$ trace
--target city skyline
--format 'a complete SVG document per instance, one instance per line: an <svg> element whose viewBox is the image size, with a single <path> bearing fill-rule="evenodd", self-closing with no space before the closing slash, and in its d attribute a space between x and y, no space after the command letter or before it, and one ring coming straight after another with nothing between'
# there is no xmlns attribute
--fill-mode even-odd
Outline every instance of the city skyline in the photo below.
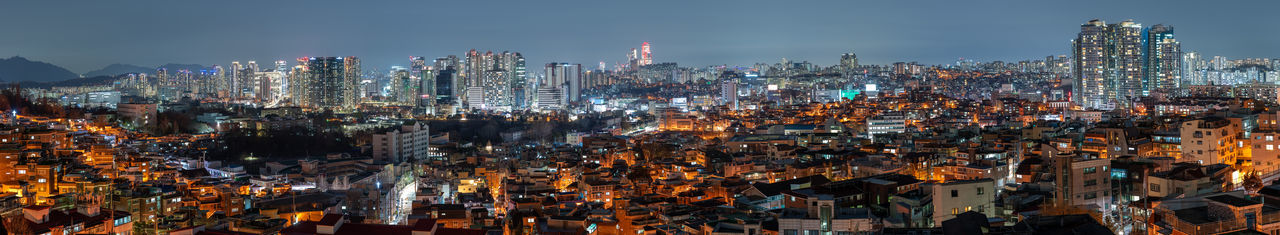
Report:
<svg viewBox="0 0 1280 235"><path fill-rule="evenodd" d="M777 61L782 58L825 65L837 64L840 53L855 52L864 65L916 61L926 64L948 64L961 57L980 61L1037 59L1047 55L1070 54L1070 39L1078 32L1078 25L1095 18L1113 23L1132 18L1145 27L1161 24L1176 26L1183 51L1234 58L1269 57L1280 53L1280 47L1267 43L1274 33L1249 29L1263 28L1276 19L1260 12L1267 7L1241 9L1223 4L1192 2L1159 5L1154 2L1115 3L1104 9L1088 8L1099 3L1033 3L985 1L989 4L944 2L919 10L908 4L831 2L817 8L801 4L773 6L758 2L733 4L656 2L641 4L565 2L488 4L462 3L402 3L354 6L339 2L273 2L238 9L236 4L151 2L58 4L54 3L11 3L0 12L0 28L8 28L25 36L0 39L0 57L21 56L63 66L79 74L116 63L152 66L167 63L227 64L231 61L275 61L307 56L359 56L367 68L382 70L394 65L406 65L405 56L437 57L459 55L470 49L523 52L534 65L560 61L585 64L624 62L627 51L646 42L652 43L653 62L677 62L683 66L738 65ZM308 23L295 19L328 15ZM1041 13L1040 9L1068 9ZM485 13L496 16L476 19ZM585 4L588 9L570 9ZM550 25L564 30L547 30Z"/></svg>
<svg viewBox="0 0 1280 235"><path fill-rule="evenodd" d="M337 1L197 2L148 0L125 2L0 2L0 50L0 166L0 234L148 234L387 235L684 234L721 235L896 234L1280 234L1280 49L1271 2L1127 1L1016 2L991 0L910 2L834 1L599 1L393 2Z"/></svg>

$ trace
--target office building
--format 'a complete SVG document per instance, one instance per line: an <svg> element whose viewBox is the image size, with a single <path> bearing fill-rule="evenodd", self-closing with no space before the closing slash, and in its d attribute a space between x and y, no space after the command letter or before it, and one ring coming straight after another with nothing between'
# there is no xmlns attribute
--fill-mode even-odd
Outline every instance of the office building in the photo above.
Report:
<svg viewBox="0 0 1280 235"><path fill-rule="evenodd" d="M548 63L545 68L545 77L544 82L540 85L544 88L550 88L559 90L562 95L561 106L580 101L582 94L582 72L580 64L558 63ZM539 101L537 102L544 103L549 101ZM543 97L541 94L539 98Z"/></svg>
<svg viewBox="0 0 1280 235"><path fill-rule="evenodd" d="M897 113L891 113L887 114L882 114L867 119L867 135L873 137L877 135L891 133L901 133L906 131L906 118L904 115Z"/></svg>

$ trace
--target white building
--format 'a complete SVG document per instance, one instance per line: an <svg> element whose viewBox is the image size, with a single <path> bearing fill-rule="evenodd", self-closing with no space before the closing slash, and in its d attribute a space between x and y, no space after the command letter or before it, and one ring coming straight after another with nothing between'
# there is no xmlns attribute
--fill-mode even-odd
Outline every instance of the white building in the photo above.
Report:
<svg viewBox="0 0 1280 235"><path fill-rule="evenodd" d="M956 215L969 211L974 211L992 217L996 216L994 203L996 194L994 181L990 179L978 179L980 180L958 181L927 185L931 191L933 210L932 220L934 225L941 225L943 221L955 218Z"/></svg>
<svg viewBox="0 0 1280 235"><path fill-rule="evenodd" d="M373 147L373 157L375 161L385 163L395 163L402 162L409 159L426 159L428 156L428 145L430 138L428 125L421 123L403 125L399 128L383 133L374 134L372 143Z"/></svg>
<svg viewBox="0 0 1280 235"><path fill-rule="evenodd" d="M484 106L485 103L484 90L482 87L475 86L466 88L465 99L465 103L468 108L475 109L486 109Z"/></svg>
<svg viewBox="0 0 1280 235"><path fill-rule="evenodd" d="M122 103L118 105L117 112L121 119L129 122L130 126L135 128L138 127L150 125L155 122L158 113L157 110L157 104L153 103Z"/></svg>
<svg viewBox="0 0 1280 235"><path fill-rule="evenodd" d="M867 119L867 134L872 137L879 134L896 133L901 133L905 131L906 127L906 117L901 114L891 113L889 114L882 114Z"/></svg>
<svg viewBox="0 0 1280 235"><path fill-rule="evenodd" d="M721 83L721 95L720 93L721 104L726 106L733 110L739 110L738 93L738 84L734 81L728 80Z"/></svg>
<svg viewBox="0 0 1280 235"><path fill-rule="evenodd" d="M121 91L95 91L86 93L84 102L82 103L82 107L97 107L116 108L121 101Z"/></svg>
<svg viewBox="0 0 1280 235"><path fill-rule="evenodd" d="M563 99L562 97L562 93L559 89L548 87L544 87L537 89L535 104L535 109L541 111L561 109L563 107L562 103Z"/></svg>

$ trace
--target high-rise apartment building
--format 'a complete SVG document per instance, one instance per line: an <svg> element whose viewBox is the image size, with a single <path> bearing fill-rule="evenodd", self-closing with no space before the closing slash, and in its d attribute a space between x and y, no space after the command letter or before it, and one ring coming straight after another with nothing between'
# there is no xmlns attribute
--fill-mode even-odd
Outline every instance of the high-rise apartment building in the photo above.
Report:
<svg viewBox="0 0 1280 235"><path fill-rule="evenodd" d="M1200 75L1199 71L1208 69L1208 62L1197 52L1188 52L1182 54L1182 70L1181 74L1183 77L1184 85L1205 85L1207 79Z"/></svg>
<svg viewBox="0 0 1280 235"><path fill-rule="evenodd" d="M840 65L842 69L847 70L851 70L855 69L858 65L857 57L855 53L849 52L850 53L845 53L841 55Z"/></svg>
<svg viewBox="0 0 1280 235"><path fill-rule="evenodd" d="M256 61L249 61L240 73L239 72L240 77L238 77L240 86L236 88L239 94L238 99L248 99L255 98L257 89L260 83L257 72L260 71Z"/></svg>
<svg viewBox="0 0 1280 235"><path fill-rule="evenodd" d="M203 89L204 93L211 97L220 97L224 95L228 86L226 76L226 70L222 66L218 65L214 65L210 71L206 71L208 76L206 82L205 89Z"/></svg>
<svg viewBox="0 0 1280 235"><path fill-rule="evenodd" d="M1073 42L1075 86L1074 102L1087 108L1102 109L1112 109L1118 106L1125 106L1133 99L1142 95L1143 64L1142 33L1141 25L1128 20L1117 24L1109 24L1095 19L1081 26L1081 31Z"/></svg>
<svg viewBox="0 0 1280 235"><path fill-rule="evenodd" d="M461 87L454 88L461 95L460 99L466 101L469 108L510 110L515 107L520 107L520 104L514 104L514 96L523 94L513 94L513 90L524 91L519 87L524 83L526 76L524 57L519 53L510 52L496 53L489 51L482 54L472 48L466 55L465 62L461 66L460 82L453 83ZM469 97L474 94L482 94L484 97ZM478 93L471 91L476 89L483 91ZM464 89L468 92L462 92L458 89ZM477 103L471 101L482 101Z"/></svg>
<svg viewBox="0 0 1280 235"><path fill-rule="evenodd" d="M229 67L228 75L225 78L227 82L223 83L228 86L225 88L228 92L228 96L232 98L241 96L239 87L243 86L240 78L244 76L243 73L243 67L239 61L233 61Z"/></svg>
<svg viewBox="0 0 1280 235"><path fill-rule="evenodd" d="M507 106L511 109L520 109L527 108L527 104L525 104L525 87L527 83L527 69L524 58L519 52L504 52L498 57L497 70L504 71L503 77L506 87L504 88L507 92Z"/></svg>
<svg viewBox="0 0 1280 235"><path fill-rule="evenodd" d="M311 57L299 59L300 64L306 64L302 70L305 90L295 90L298 97L294 97L301 105L318 108L345 110L354 108L355 103L356 87L360 72L358 59L354 57Z"/></svg>
<svg viewBox="0 0 1280 235"><path fill-rule="evenodd" d="M1182 56L1180 44L1174 37L1174 32L1173 27L1157 24L1147 29L1145 40L1144 72L1143 95L1147 96L1153 91L1164 91L1182 86Z"/></svg>
<svg viewBox="0 0 1280 235"><path fill-rule="evenodd" d="M647 83L664 83L677 82L677 74L679 67L677 63L673 62L661 63L644 65L639 68L638 75L641 80Z"/></svg>
<svg viewBox="0 0 1280 235"><path fill-rule="evenodd" d="M360 61L357 57L351 56L346 57L342 57L343 67L343 74L341 87L342 97L341 101L343 110L347 110L354 109L358 103L360 95L356 92L358 91L357 87L362 78Z"/></svg>
<svg viewBox="0 0 1280 235"><path fill-rule="evenodd" d="M557 89L562 96L562 100L558 103L562 106L572 102L576 102L581 99L582 85L582 70L580 64L560 63L548 63L545 68L545 75L546 77L540 86L543 88ZM539 103L546 103L550 101L540 100ZM539 92L546 91L550 91L543 89L539 89ZM540 99L545 96L541 95L537 95Z"/></svg>
<svg viewBox="0 0 1280 235"><path fill-rule="evenodd" d="M485 72L482 80L481 87L483 91L483 105L477 108L488 110L510 110L511 106L511 87L508 83L507 70L494 69Z"/></svg>

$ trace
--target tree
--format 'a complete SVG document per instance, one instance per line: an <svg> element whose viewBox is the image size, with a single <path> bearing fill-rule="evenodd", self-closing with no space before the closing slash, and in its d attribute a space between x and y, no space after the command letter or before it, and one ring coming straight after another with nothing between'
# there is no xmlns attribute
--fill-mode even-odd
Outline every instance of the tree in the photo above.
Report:
<svg viewBox="0 0 1280 235"><path fill-rule="evenodd" d="M22 213L10 213L1 217L0 216L0 220L2 220L4 228L8 234L34 234L34 232L27 220L24 218Z"/></svg>
<svg viewBox="0 0 1280 235"><path fill-rule="evenodd" d="M554 124L544 120L533 121L528 130L528 133L530 137L536 140L544 142L550 141L554 135Z"/></svg>

